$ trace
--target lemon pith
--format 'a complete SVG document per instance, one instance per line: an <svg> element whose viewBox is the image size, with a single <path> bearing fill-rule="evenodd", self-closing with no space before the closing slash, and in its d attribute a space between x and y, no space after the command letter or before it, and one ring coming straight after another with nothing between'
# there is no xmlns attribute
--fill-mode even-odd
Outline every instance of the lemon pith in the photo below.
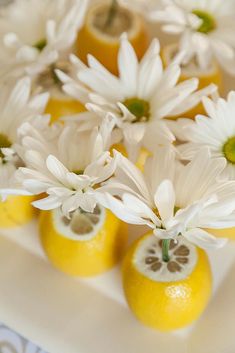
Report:
<svg viewBox="0 0 235 353"><path fill-rule="evenodd" d="M211 294L211 284L212 280L210 267L206 253L200 249L196 249L198 258L196 265L191 274L182 280L167 282L158 282L150 279L138 271L133 261L134 255L141 243L145 238L153 235L149 233L136 241L129 250L124 259L122 272L123 276L123 285L126 298L130 308L136 317L143 323L148 326L164 331L175 330L190 324L200 316L207 304Z"/></svg>
<svg viewBox="0 0 235 353"><path fill-rule="evenodd" d="M44 250L51 263L58 269L67 274L75 276L93 276L104 272L112 268L121 258L125 248L127 239L127 233L126 226L109 211L107 209L106 213L104 223L96 235L90 240L84 241L68 239L58 232L53 221L53 211L41 211L39 222L39 227L41 242Z"/></svg>
<svg viewBox="0 0 235 353"><path fill-rule="evenodd" d="M37 212L35 208L30 203L36 199L32 196L9 196L6 201L0 202L0 228L11 228L23 225L27 223L34 218Z"/></svg>
<svg viewBox="0 0 235 353"><path fill-rule="evenodd" d="M83 27L78 35L76 53L83 62L87 64L87 55L90 54L97 58L109 71L118 76L118 70L117 61L119 46L119 39L120 35L114 35L111 33L107 34L95 26L94 25L94 19L96 19L98 13L107 6L103 3L92 6L89 11ZM131 17L131 25L130 30L125 29L122 31L127 33L130 42L133 46L139 59L143 56L148 46L149 40L146 28L141 18L137 14L131 13L126 9L122 9Z"/></svg>

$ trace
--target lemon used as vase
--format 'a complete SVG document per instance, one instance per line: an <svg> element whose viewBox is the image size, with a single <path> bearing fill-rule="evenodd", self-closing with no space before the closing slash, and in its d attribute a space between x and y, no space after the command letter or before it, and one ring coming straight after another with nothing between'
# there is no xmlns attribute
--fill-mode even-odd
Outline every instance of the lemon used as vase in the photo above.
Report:
<svg viewBox="0 0 235 353"><path fill-rule="evenodd" d="M142 147L139 152L135 165L142 171L144 170L144 168L146 161L151 154L146 148ZM121 153L124 157L128 157L128 155L127 151L125 147L122 143L117 143L113 145L112 144L110 151L112 152L113 148L114 149Z"/></svg>
<svg viewBox="0 0 235 353"><path fill-rule="evenodd" d="M206 229L208 232L216 236L217 237L227 238L231 240L235 240L235 227L230 227L232 228L216 229Z"/></svg>
<svg viewBox="0 0 235 353"><path fill-rule="evenodd" d="M204 310L211 296L212 278L210 267L206 253L202 250L197 248L182 237L178 237L177 242L171 240L169 248L169 261L165 262L162 257L162 241L155 237L152 233L148 233L136 241L129 250L125 257L122 271L124 292L128 303L131 310L134 314L144 325L163 331L167 331L179 329L190 324L198 318Z"/></svg>
<svg viewBox="0 0 235 353"><path fill-rule="evenodd" d="M198 78L199 82L198 89L202 89L213 83L217 86L220 93L223 93L222 74L220 67L214 60L208 69L202 69L198 67L197 63L193 60L186 65L181 65L181 72L180 81L184 81L193 78ZM163 64L167 67L172 61L177 52L177 44L172 44L164 47L162 51ZM186 117L194 119L196 115L201 114L206 114L202 104L198 104L198 105L189 111L184 113L184 117ZM176 117L172 117L172 119L178 119L177 115ZM181 117L183 116L178 116Z"/></svg>
<svg viewBox="0 0 235 353"><path fill-rule="evenodd" d="M85 111L85 109L84 105L80 102L69 97L64 94L57 92L57 94L54 93L49 100L47 105L46 108L45 113L51 115L51 121L52 123L56 121L60 118L69 115L77 114L81 112Z"/></svg>
<svg viewBox="0 0 235 353"><path fill-rule="evenodd" d="M109 211L97 205L93 213L85 212L80 209L74 212L70 219L62 215L61 211L58 209L51 211L42 211L40 215L40 235L43 248L49 260L56 268L69 275L76 276L80 276L84 277L97 275L111 269L122 257L126 247L127 237L127 231L126 226Z"/></svg>
<svg viewBox="0 0 235 353"><path fill-rule="evenodd" d="M20 226L26 224L30 221L36 216L37 212L35 208L31 204L36 198L32 196L8 196L6 200L0 202L0 228L12 228Z"/></svg>
<svg viewBox="0 0 235 353"><path fill-rule="evenodd" d="M97 58L109 71L116 75L118 74L117 60L120 43L119 39L122 33L126 33L130 42L133 46L139 59L143 56L148 46L148 34L143 20L140 15L122 6L118 5L113 16L110 12L111 0L110 3L106 2L99 2L89 8L84 25L78 35L77 42L77 47L76 51L79 58L85 63L87 63L87 55L90 54Z"/></svg>
<svg viewBox="0 0 235 353"><path fill-rule="evenodd" d="M63 90L62 83L57 76L55 70L58 69L62 71L67 74L70 72L70 63L67 61L59 61L46 69L41 73L38 76L35 83L35 87L40 87L44 91L50 92L50 97L44 112L51 115L51 121L52 123L56 121L60 118L69 115L77 114L86 110L84 105L80 102L67 95Z"/></svg>

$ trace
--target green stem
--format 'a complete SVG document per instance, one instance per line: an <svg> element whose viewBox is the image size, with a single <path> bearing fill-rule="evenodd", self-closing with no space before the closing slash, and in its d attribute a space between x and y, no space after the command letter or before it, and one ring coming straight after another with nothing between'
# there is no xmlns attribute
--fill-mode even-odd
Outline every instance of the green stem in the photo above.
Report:
<svg viewBox="0 0 235 353"><path fill-rule="evenodd" d="M112 0L109 10L106 22L105 23L105 28L110 26L112 23L114 18L115 18L118 8L118 0Z"/></svg>
<svg viewBox="0 0 235 353"><path fill-rule="evenodd" d="M172 239L163 239L162 242L162 258L164 262L168 262L170 259L169 252L170 240Z"/></svg>

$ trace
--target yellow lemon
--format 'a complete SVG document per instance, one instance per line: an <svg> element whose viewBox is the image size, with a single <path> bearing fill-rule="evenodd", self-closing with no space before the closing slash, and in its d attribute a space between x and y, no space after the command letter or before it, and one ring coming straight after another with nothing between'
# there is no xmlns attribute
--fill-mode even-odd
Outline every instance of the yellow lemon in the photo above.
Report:
<svg viewBox="0 0 235 353"><path fill-rule="evenodd" d="M112 268L121 258L125 249L127 240L127 226L114 216L110 211L98 206L97 206L92 214L79 210L75 211L71 216L71 219L64 217L59 209L52 211L42 211L40 215L40 221L39 223L41 242L46 254L53 265L58 269L67 274L75 276L93 276L104 272Z"/></svg>
<svg viewBox="0 0 235 353"><path fill-rule="evenodd" d="M141 148L136 164L136 165L142 172L144 169L144 168L147 158L152 154L145 148Z"/></svg>
<svg viewBox="0 0 235 353"><path fill-rule="evenodd" d="M6 201L0 202L0 228L11 228L23 225L29 222L36 215L37 211L30 203L35 200L35 196L9 196Z"/></svg>
<svg viewBox="0 0 235 353"><path fill-rule="evenodd" d="M52 123L62 117L68 115L77 114L86 110L84 105L80 102L72 98L66 94L63 90L63 85L59 78L57 77L56 70L59 70L63 72L68 75L70 74L72 75L70 62L65 60L58 60L56 63L48 67L38 75L34 83L34 88L37 93L37 90L49 92L50 93L50 97L45 110L45 113L51 115L51 121Z"/></svg>
<svg viewBox="0 0 235 353"><path fill-rule="evenodd" d="M52 96L49 100L44 113L52 115L51 116L51 121L52 123L56 121L60 118L67 115L77 114L86 110L83 104L71 98L71 99L65 95L63 96L61 95L60 97Z"/></svg>
<svg viewBox="0 0 235 353"><path fill-rule="evenodd" d="M188 242L182 237L178 237L177 244L171 239L169 254L171 259L167 262L162 261L162 241L156 238L151 232L136 241L129 250L124 259L122 274L123 274L123 285L126 298L130 308L136 317L145 325L164 331L175 330L190 324L199 317L205 308L211 295L212 277L210 267L206 253Z"/></svg>
<svg viewBox="0 0 235 353"><path fill-rule="evenodd" d="M212 234L218 237L229 238L227 239L235 240L235 227L231 227L233 228L219 229L207 229L205 230Z"/></svg>
<svg viewBox="0 0 235 353"><path fill-rule="evenodd" d="M149 44L149 40L146 28L144 22L138 14L130 11L126 8L118 6L117 12L111 23L107 24L107 20L109 11L109 7L107 3L102 2L90 7L83 27L78 35L76 52L80 59L85 63L87 63L87 55L90 54L97 58L109 71L118 76L117 58L119 47L119 41L120 35L124 32L126 32L129 40L133 46L139 59L143 56Z"/></svg>
<svg viewBox="0 0 235 353"><path fill-rule="evenodd" d="M151 154L146 148L141 148L139 155L136 162L136 166L142 171L144 170L144 166L147 159ZM128 155L125 146L121 143L117 143L112 146L110 150L111 150L111 153L114 148L115 149L121 153L122 153L123 156L128 157Z"/></svg>
<svg viewBox="0 0 235 353"><path fill-rule="evenodd" d="M215 62L212 63L210 68L206 70L201 70L196 64L194 60L186 66L181 67L181 73L180 82L192 78L199 78L199 84L198 89L202 89L206 87L210 84L213 83L217 85L221 94L223 90L222 79L222 73L217 63ZM162 49L162 54L163 62L166 67L171 63L172 59L177 51L177 44L171 44ZM194 119L196 115L201 114L205 114L204 106L200 103L195 107L183 114L183 117ZM177 116L175 117L169 117L169 119L176 119L182 116Z"/></svg>

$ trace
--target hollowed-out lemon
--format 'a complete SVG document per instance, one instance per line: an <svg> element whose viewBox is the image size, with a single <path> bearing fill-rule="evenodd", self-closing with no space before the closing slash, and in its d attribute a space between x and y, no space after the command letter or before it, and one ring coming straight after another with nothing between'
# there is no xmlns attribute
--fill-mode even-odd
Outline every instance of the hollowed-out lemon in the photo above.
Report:
<svg viewBox="0 0 235 353"><path fill-rule="evenodd" d="M136 241L129 250L125 257L122 270L125 295L130 308L136 317L145 325L164 331L175 330L190 324L200 316L207 304L211 294L211 285L212 279L210 267L207 256L205 252L186 241L183 237L179 237L177 243L171 240L169 253L170 259L168 262L163 261L162 256L162 241L156 238L151 232Z"/></svg>
<svg viewBox="0 0 235 353"><path fill-rule="evenodd" d="M126 8L119 6L115 15L113 18L111 23L107 23L109 8L108 4L101 2L90 7L83 27L78 35L76 52L80 59L85 63L87 63L87 55L90 54L97 58L109 71L116 75L118 74L117 57L120 44L119 39L123 32L127 33L128 38L134 48L139 59L143 56L149 44L149 40L146 28L144 22L138 14L130 11Z"/></svg>
<svg viewBox="0 0 235 353"><path fill-rule="evenodd" d="M75 276L93 276L104 272L112 268L121 258L126 247L127 235L126 225L118 219L108 210L106 210L100 206L97 206L93 213L88 213L81 210L78 210L72 214L70 219L62 215L59 209L51 211L42 211L40 215L40 235L43 248L48 258L56 268L67 274Z"/></svg>
<svg viewBox="0 0 235 353"><path fill-rule="evenodd" d="M35 196L8 196L7 201L0 201L0 228L11 228L24 225L34 218L37 212L37 210L30 203L35 200Z"/></svg>
<svg viewBox="0 0 235 353"><path fill-rule="evenodd" d="M204 88L213 83L217 86L220 93L222 94L223 90L222 77L222 73L217 63L213 61L209 68L204 70L200 69L195 61L193 61L188 64L189 65L181 66L181 73L180 82L192 78L199 78L199 83L198 90ZM172 44L164 47L162 51L162 55L164 66L167 67L171 62L175 55L177 51L177 44ZM195 107L183 114L183 116L194 119L196 115L201 114L205 114L204 106L200 103ZM171 119L176 119L182 116L175 116L173 117L167 117Z"/></svg>

